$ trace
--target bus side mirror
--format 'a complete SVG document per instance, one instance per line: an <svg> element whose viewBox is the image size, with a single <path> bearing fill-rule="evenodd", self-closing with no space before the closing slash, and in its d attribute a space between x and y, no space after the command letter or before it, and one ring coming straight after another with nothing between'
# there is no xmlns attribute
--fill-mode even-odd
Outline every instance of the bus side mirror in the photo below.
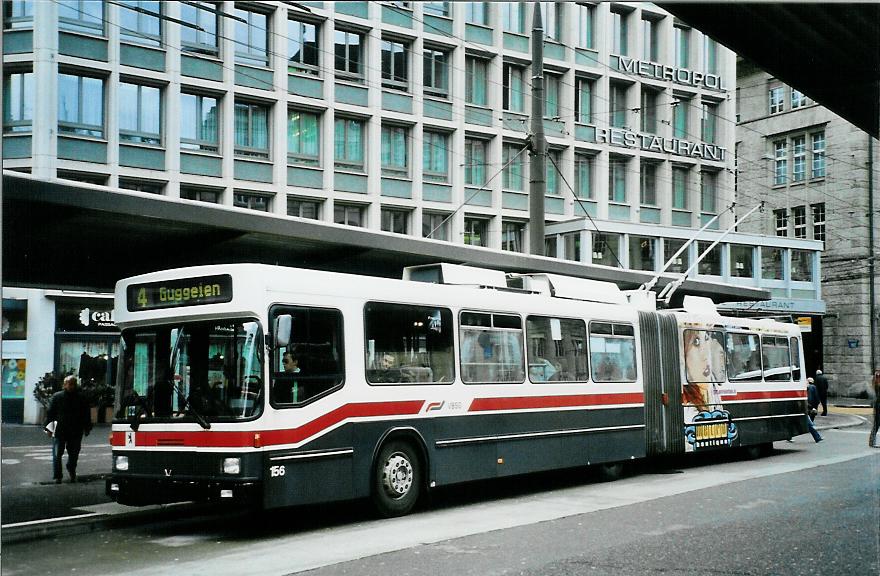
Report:
<svg viewBox="0 0 880 576"><path fill-rule="evenodd" d="M292 316L289 314L284 314L276 317L274 324L273 335L274 333L274 344L276 348L286 347L289 344L292 331Z"/></svg>

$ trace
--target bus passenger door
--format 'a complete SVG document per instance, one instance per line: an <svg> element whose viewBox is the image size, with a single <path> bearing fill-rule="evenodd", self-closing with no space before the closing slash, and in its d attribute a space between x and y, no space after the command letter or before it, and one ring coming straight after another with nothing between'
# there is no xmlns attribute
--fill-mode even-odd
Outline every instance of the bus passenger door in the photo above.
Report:
<svg viewBox="0 0 880 576"><path fill-rule="evenodd" d="M674 316L652 312L639 312L640 331L643 365L643 377L645 408L646 453L650 456L665 454L683 453L685 448L679 355L677 339L677 324Z"/></svg>

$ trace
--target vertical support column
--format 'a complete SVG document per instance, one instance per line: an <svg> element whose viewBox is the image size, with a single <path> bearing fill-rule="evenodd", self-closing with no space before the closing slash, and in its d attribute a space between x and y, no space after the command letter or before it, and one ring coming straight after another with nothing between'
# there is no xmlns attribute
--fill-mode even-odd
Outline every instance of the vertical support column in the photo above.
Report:
<svg viewBox="0 0 880 576"><path fill-rule="evenodd" d="M32 131L32 175L42 180L54 179L56 175L57 160L58 90L58 66L56 58L58 51L58 11L56 2L34 2L33 51L33 64L34 86L39 88L35 90Z"/></svg>

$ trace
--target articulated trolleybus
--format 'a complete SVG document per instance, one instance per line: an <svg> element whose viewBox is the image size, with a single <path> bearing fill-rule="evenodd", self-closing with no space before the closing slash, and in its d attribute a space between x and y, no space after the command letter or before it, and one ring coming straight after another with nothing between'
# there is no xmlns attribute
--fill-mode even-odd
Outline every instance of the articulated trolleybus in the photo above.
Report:
<svg viewBox="0 0 880 576"><path fill-rule="evenodd" d="M259 265L238 264L169 270L122 280L116 287L116 321L122 330L115 418L112 429L113 469L107 480L107 493L120 503L134 505L204 499L239 501L266 508L370 497L383 516L405 515L427 489L474 480L589 465L602 466L609 474L631 459L741 447L759 454L774 442L806 432L803 354L799 329L791 324L720 316L708 299L688 299L684 311L658 311L649 299L633 300L613 284L546 274L517 274L445 264L407 268L399 280Z"/></svg>

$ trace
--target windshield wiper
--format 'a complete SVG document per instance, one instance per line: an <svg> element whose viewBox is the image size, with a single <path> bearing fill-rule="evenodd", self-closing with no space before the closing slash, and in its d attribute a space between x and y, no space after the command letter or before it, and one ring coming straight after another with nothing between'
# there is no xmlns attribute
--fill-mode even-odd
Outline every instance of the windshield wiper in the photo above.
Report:
<svg viewBox="0 0 880 576"><path fill-rule="evenodd" d="M182 399L183 407L189 409L189 411L203 429L210 429L211 425L194 407L190 401L184 396L178 387L177 382L174 376L174 369L180 348L180 344L183 340L184 328L182 325L177 328L177 336L173 345L170 360L169 372L170 376L170 381L173 391L177 393L178 397Z"/></svg>
<svg viewBox="0 0 880 576"><path fill-rule="evenodd" d="M143 412L146 403L146 399L142 397L134 390L131 390L135 397L134 404L136 409L132 417L133 421L130 422L130 426L132 430L136 432L138 430L140 423L140 417Z"/></svg>

